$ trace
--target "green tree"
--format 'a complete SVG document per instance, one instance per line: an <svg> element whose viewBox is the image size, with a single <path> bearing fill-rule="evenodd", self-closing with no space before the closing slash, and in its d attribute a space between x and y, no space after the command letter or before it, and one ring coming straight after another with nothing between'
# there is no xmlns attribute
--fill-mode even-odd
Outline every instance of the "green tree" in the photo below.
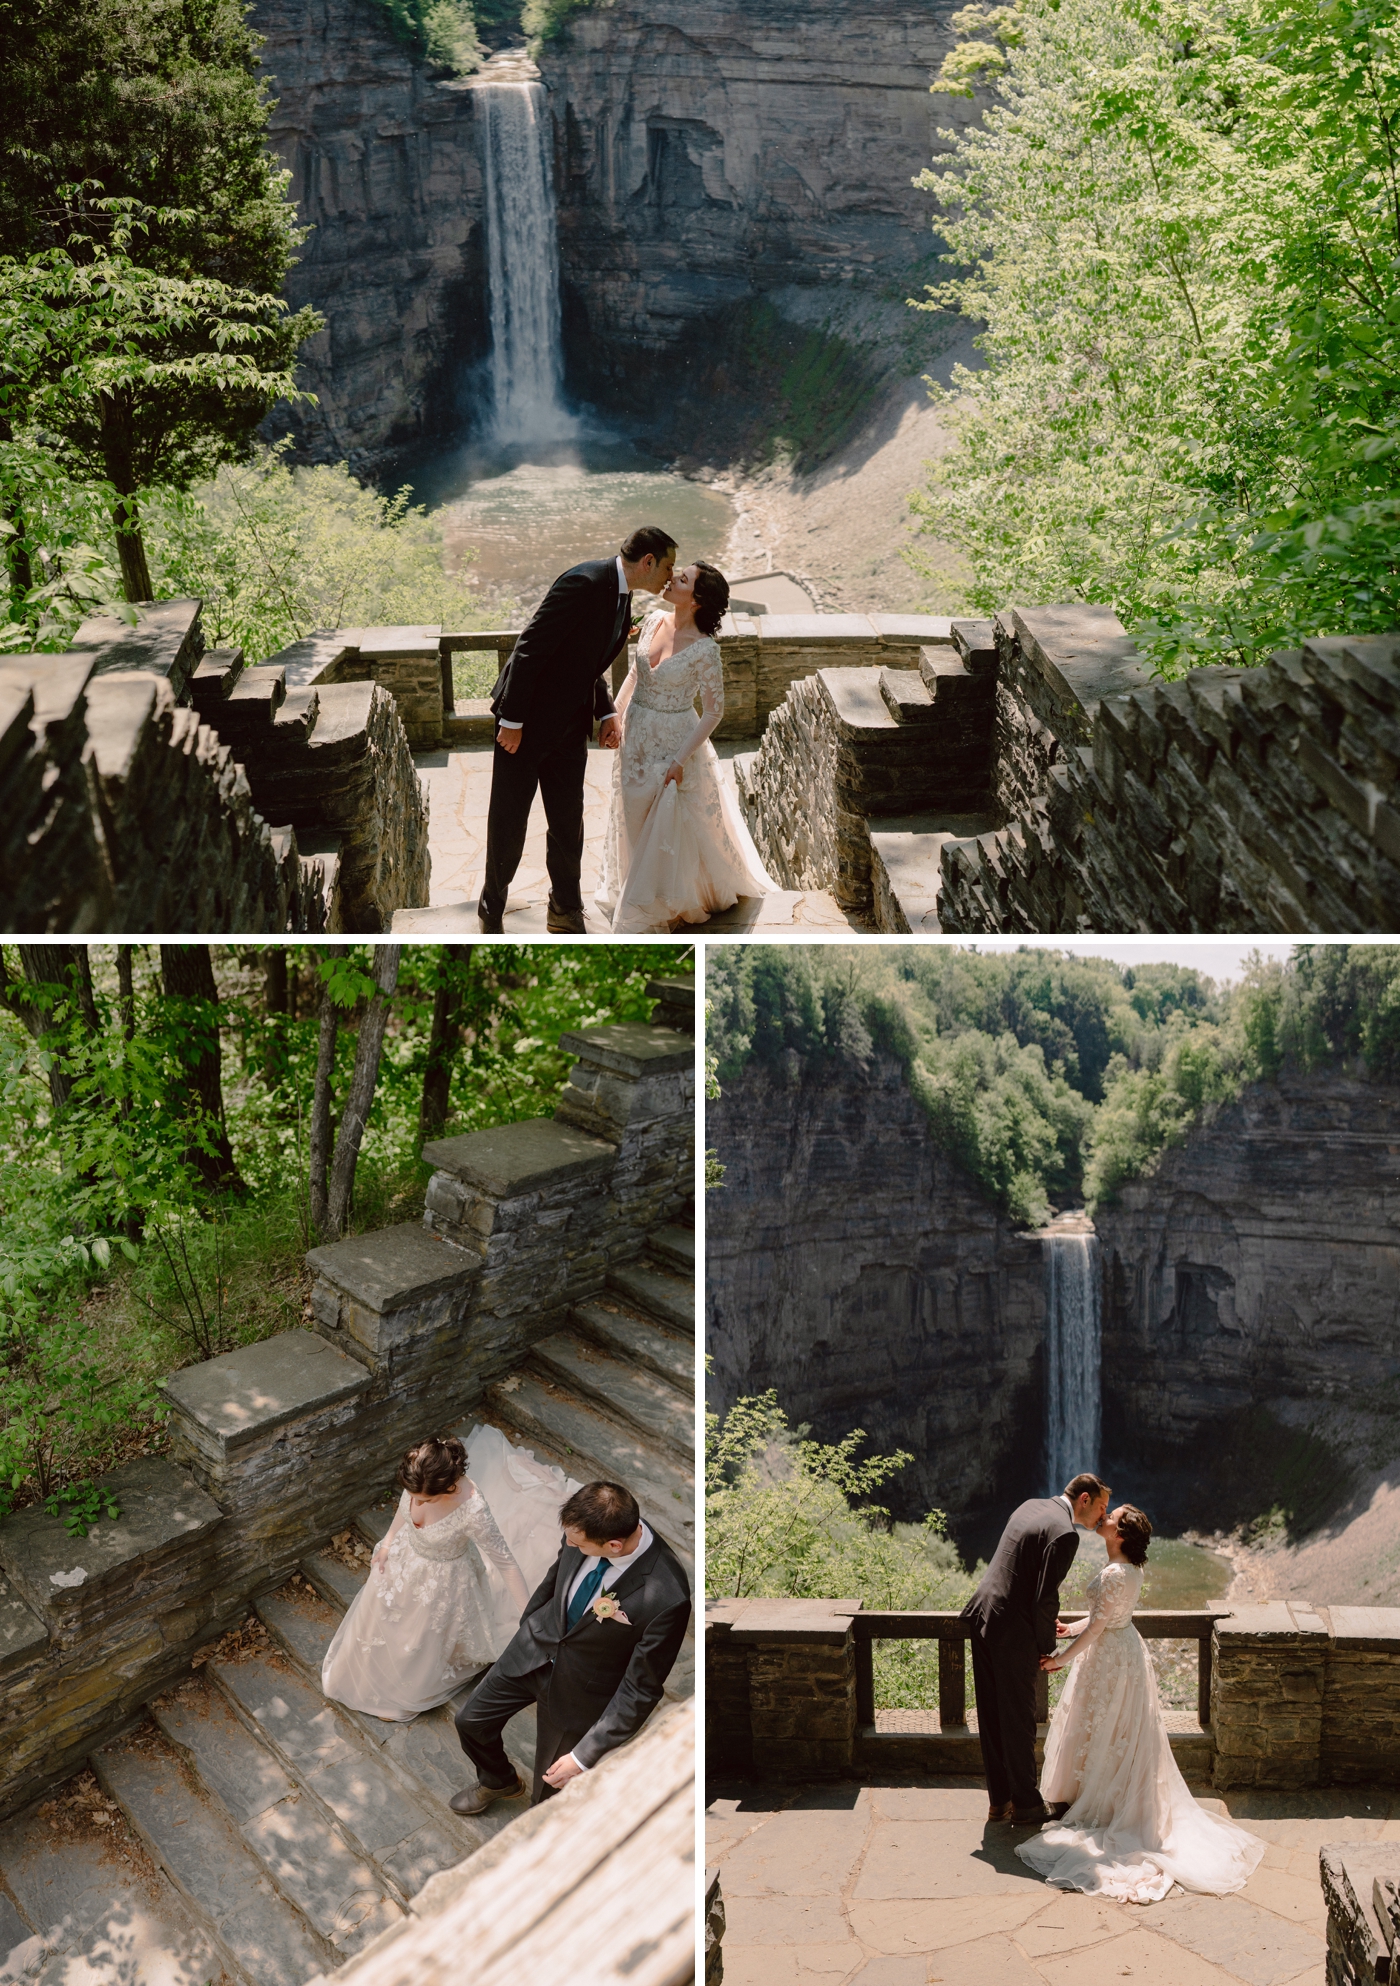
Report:
<svg viewBox="0 0 1400 1986"><path fill-rule="evenodd" d="M154 484L183 489L250 448L257 425L276 399L293 396L296 346L321 321L308 309L291 316L281 298L234 289L215 278L165 276L136 261L128 249L145 231L145 219L117 213L111 248L82 236L24 262L0 259L0 409L14 430L35 430L63 468L108 495L126 599L149 600L153 593L140 522L140 494Z"/></svg>

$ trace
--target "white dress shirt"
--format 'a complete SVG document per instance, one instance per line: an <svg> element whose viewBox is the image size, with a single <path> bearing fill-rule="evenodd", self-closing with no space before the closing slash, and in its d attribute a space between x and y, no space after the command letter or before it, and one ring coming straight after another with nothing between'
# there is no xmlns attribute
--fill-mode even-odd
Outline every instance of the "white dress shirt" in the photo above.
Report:
<svg viewBox="0 0 1400 1986"><path fill-rule="evenodd" d="M618 575L620 595L625 595L630 591L620 555L615 558L615 564ZM498 728L515 730L523 728L523 720L508 720L500 719L498 723Z"/></svg>
<svg viewBox="0 0 1400 1986"><path fill-rule="evenodd" d="M606 1591L618 1581L622 1575L653 1543L653 1535L648 1525L642 1519L639 1542L630 1553L618 1556L606 1561L607 1568L604 1572L599 1590ZM600 1557L596 1555L585 1559L570 1584L566 1600L566 1610L583 1581L600 1562ZM580 1771L590 1770L571 1752L569 1756Z"/></svg>

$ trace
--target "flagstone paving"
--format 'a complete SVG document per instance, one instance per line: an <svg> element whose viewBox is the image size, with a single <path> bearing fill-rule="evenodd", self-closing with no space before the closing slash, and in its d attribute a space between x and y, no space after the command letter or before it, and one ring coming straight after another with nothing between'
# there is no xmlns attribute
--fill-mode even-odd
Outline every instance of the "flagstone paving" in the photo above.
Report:
<svg viewBox="0 0 1400 1986"><path fill-rule="evenodd" d="M478 933L476 906L483 875L493 749L480 746L415 754L415 763L428 788L431 877L428 907L397 912L392 929L399 935L436 936ZM786 892L762 899L747 898L694 930L710 935L788 929L847 931L855 927L831 897L820 892ZM595 745L589 749L585 777L585 842L581 878L587 932L601 936L610 928L592 900L598 880L615 755ZM522 861L512 886L503 923L508 936L545 932L549 887L545 864L546 826L542 802L537 797L530 818ZM727 761L722 761L722 777L733 779Z"/></svg>
<svg viewBox="0 0 1400 1986"><path fill-rule="evenodd" d="M1265 1858L1242 1893L1217 1899L1174 1890L1162 1903L1138 1907L1050 1889L1012 1851L1025 1832L986 1825L987 1794L979 1782L942 1779L921 1784L765 1786L721 1782L710 1804L707 1863L719 1868L728 1921L723 1946L725 1986L1067 1986L1116 1986L1125 1978L1153 1986L1324 1986L1326 1913L1319 1881L1318 1851L1325 1842L1400 1841L1400 1793L1381 1788L1232 1793L1223 1799L1204 1786L1193 1788L1204 1806L1238 1820L1267 1842Z"/></svg>

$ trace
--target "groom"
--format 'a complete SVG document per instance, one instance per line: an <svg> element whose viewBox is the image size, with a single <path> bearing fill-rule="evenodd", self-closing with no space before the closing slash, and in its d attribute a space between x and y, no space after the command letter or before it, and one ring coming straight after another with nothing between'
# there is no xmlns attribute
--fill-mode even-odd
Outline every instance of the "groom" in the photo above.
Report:
<svg viewBox="0 0 1400 1986"><path fill-rule="evenodd" d="M587 746L594 718L600 719L599 743L612 750L622 741L605 672L627 643L633 588L658 594L671 578L677 545L661 527L646 526L632 532L615 558L583 562L556 579L500 671L490 702L497 724L488 819L485 873L477 912L482 933L501 933L509 886L518 868L536 790L542 795L547 823L547 868L551 883L546 926L550 932L585 932L580 883Z"/></svg>
<svg viewBox="0 0 1400 1986"><path fill-rule="evenodd" d="M502 1733L510 1718L533 1703L538 1709L532 1804L538 1804L636 1734L656 1706L686 1633L691 1611L689 1584L673 1552L642 1520L634 1495L618 1484L594 1481L575 1492L559 1511L564 1533L560 1555L524 1608L518 1631L455 1719L460 1742L477 1770L477 1785L451 1798L452 1811L465 1816L481 1814L497 1799L518 1797L527 1790L503 1748Z"/></svg>
<svg viewBox="0 0 1400 1986"><path fill-rule="evenodd" d="M1059 1587L1079 1548L1074 1526L1097 1531L1107 1512L1110 1490L1095 1474L1076 1475L1058 1497L1025 1501L1011 1515L985 1576L961 1616L972 1622L971 1644L978 1722L992 1821L1038 1826L1053 1816L1038 1792L1035 1758L1037 1681L1041 1656L1055 1654Z"/></svg>

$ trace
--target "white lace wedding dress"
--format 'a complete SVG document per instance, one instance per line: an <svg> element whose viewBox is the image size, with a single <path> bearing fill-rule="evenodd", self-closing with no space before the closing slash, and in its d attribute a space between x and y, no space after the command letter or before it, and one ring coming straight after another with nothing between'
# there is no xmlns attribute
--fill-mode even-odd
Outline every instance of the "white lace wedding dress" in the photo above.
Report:
<svg viewBox="0 0 1400 1986"><path fill-rule="evenodd" d="M1195 1802L1172 1756L1149 1653L1131 1618L1142 1584L1143 1570L1120 1561L1110 1563L1089 1583L1090 1620L1070 1646L1074 1659L1050 1725L1040 1790L1047 1803L1071 1802L1065 1815L1016 1848L1017 1855L1057 1886L1139 1903L1161 1900L1176 1882L1189 1890L1223 1895L1242 1888L1265 1852L1265 1844L1228 1820L1212 1815Z"/></svg>
<svg viewBox="0 0 1400 1986"><path fill-rule="evenodd" d="M448 1700L465 1681L494 1661L512 1637L523 1609L506 1576L515 1567L529 1594L556 1557L561 1537L558 1508L580 1484L523 1450L512 1448L497 1428L477 1425L467 1438L467 1473L474 1489L459 1507L434 1523L416 1529L409 1516L406 1490L399 1504L405 1521L388 1546L387 1564L372 1570L343 1619L323 1659L322 1682L326 1697L387 1720L405 1721Z"/></svg>
<svg viewBox="0 0 1400 1986"><path fill-rule="evenodd" d="M657 610L646 617L637 640L636 659L616 702L625 734L616 758L600 880L594 897L615 931L638 932L672 928L678 922L699 923L743 897L771 894L779 887L764 871L748 829L720 773L718 757L708 739L723 716L723 674L719 645L708 635L693 640L653 668L650 661L650 643L668 616ZM683 781L664 784L666 772L677 760L684 765Z"/></svg>

